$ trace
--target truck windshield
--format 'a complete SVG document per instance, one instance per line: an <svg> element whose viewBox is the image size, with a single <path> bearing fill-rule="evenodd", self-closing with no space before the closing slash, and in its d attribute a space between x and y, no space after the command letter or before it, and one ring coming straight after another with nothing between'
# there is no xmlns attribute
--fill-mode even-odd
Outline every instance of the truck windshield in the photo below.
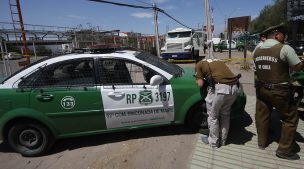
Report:
<svg viewBox="0 0 304 169"><path fill-rule="evenodd" d="M184 70L180 67L165 60L163 60L159 58L158 57L146 52L142 52L135 56L135 57L146 62L155 66L171 74L175 77L181 77L183 74Z"/></svg>
<svg viewBox="0 0 304 169"><path fill-rule="evenodd" d="M168 33L168 37L171 38L182 38L191 37L191 32L190 31L188 32L178 32Z"/></svg>

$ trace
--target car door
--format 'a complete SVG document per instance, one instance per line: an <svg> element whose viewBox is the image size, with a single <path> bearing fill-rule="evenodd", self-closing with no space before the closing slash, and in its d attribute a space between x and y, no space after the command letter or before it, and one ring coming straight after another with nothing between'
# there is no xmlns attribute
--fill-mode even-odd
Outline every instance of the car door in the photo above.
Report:
<svg viewBox="0 0 304 169"><path fill-rule="evenodd" d="M236 49L236 43L233 39L231 42L231 49Z"/></svg>
<svg viewBox="0 0 304 169"><path fill-rule="evenodd" d="M101 92L107 128L133 127L137 127L141 125L154 125L168 123L172 122L174 119L174 109L173 94L171 86L166 78L161 85L153 86L149 84L150 79L155 75L159 75L158 73L151 69L135 62L124 59L101 59L98 66L101 85Z"/></svg>
<svg viewBox="0 0 304 169"><path fill-rule="evenodd" d="M222 40L224 41L221 41L221 48L224 49L228 49L229 47L229 43L228 45L226 40Z"/></svg>
<svg viewBox="0 0 304 169"><path fill-rule="evenodd" d="M55 127L59 130L60 134L67 134L101 130L105 128L104 118L102 110L100 91L96 85L94 62L93 58L88 59L83 59L71 60L60 62L47 66L41 70L38 71L21 82L20 87L30 89L30 108L38 112L42 113L51 120Z"/></svg>

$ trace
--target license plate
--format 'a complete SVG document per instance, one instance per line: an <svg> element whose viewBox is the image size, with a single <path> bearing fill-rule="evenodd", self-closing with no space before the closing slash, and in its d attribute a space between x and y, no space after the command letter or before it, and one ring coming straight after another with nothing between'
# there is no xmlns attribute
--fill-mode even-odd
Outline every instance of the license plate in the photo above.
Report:
<svg viewBox="0 0 304 169"><path fill-rule="evenodd" d="M172 55L172 57L179 57L176 55Z"/></svg>

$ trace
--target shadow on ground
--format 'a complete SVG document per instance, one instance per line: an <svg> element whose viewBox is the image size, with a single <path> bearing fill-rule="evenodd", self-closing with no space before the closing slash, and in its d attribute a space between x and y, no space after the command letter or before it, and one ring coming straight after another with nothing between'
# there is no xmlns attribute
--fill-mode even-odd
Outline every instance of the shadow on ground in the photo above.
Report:
<svg viewBox="0 0 304 169"><path fill-rule="evenodd" d="M253 121L250 116L246 111L244 114L245 115L238 117L240 118L232 119L230 123L230 128L227 143L230 144L244 145L247 142L252 140L253 135L256 135L250 131L246 130L246 126L247 127L251 125Z"/></svg>
<svg viewBox="0 0 304 169"><path fill-rule="evenodd" d="M273 143L274 142L278 143L281 135L282 123L280 120L278 113L274 110L272 113L271 119L271 123L269 131L269 144ZM304 143L304 137L300 134L302 133L296 132L295 137L295 141L298 142ZM300 147L296 142L295 144L294 151L296 152L300 152L301 148Z"/></svg>
<svg viewBox="0 0 304 169"><path fill-rule="evenodd" d="M103 134L88 136L84 136L80 137L57 140L47 155L49 155L59 153L63 151L76 149L86 147L96 146L105 144L110 143L120 142L128 140L145 138L166 136L175 135L195 134L196 132L187 128L183 125L179 125L175 126L169 126L157 127L146 129L141 129L122 132L107 133ZM13 152L14 152L9 146L7 142L2 142L0 145L0 152L4 153Z"/></svg>

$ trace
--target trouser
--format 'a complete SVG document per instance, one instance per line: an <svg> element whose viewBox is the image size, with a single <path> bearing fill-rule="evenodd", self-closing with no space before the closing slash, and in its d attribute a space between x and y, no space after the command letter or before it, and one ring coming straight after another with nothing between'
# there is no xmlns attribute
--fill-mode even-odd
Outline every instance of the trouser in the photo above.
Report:
<svg viewBox="0 0 304 169"><path fill-rule="evenodd" d="M237 96L238 87L235 85L228 85L226 86L230 86L230 87L229 91L224 91L224 93L222 88L216 86L216 87L215 91L211 90L208 91L208 94L205 100L206 100L206 104L208 116L208 121L209 135L208 140L210 145L213 146L218 146L220 140L222 144L225 144L228 135L230 123L230 116L231 106L234 102Z"/></svg>
<svg viewBox="0 0 304 169"><path fill-rule="evenodd" d="M258 145L265 148L268 144L268 132L269 128L272 109L274 106L282 121L282 125L281 136L279 141L279 145L276 151L282 154L287 154L291 153L293 148L294 140L299 118L298 116L296 103L292 99L290 91L288 89L272 90L266 89L263 87L259 87L256 92L257 94L256 108L256 112L255 116L258 139Z"/></svg>

